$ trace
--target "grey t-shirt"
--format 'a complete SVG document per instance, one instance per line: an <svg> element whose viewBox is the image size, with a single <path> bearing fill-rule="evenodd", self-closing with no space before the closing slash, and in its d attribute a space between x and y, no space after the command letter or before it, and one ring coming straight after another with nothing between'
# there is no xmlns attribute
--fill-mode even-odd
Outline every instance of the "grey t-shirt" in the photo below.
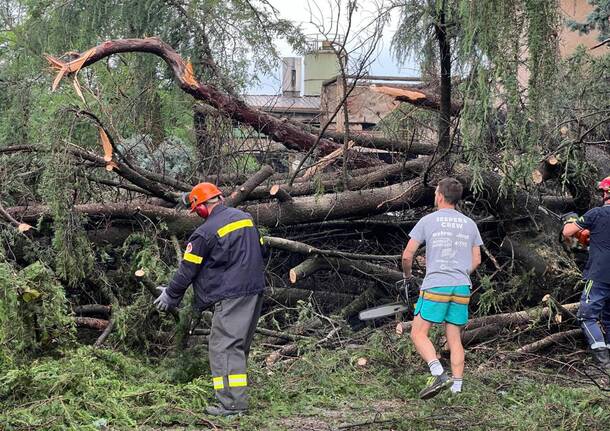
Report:
<svg viewBox="0 0 610 431"><path fill-rule="evenodd" d="M483 244L479 231L473 220L454 209L441 209L422 217L408 235L420 243L426 243L426 274L421 289L423 290L435 287L450 286L471 285L469 274L472 266L472 248Z"/></svg>

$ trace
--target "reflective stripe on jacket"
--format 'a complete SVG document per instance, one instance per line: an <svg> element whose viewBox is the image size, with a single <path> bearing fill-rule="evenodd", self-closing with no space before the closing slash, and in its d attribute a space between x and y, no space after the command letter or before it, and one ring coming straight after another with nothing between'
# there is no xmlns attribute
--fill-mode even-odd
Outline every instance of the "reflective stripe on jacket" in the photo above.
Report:
<svg viewBox="0 0 610 431"><path fill-rule="evenodd" d="M178 305L189 285L193 284L197 306L201 308L224 299L257 294L264 290L264 268L263 255L266 251L258 231L250 215L240 210L220 204L214 208L204 223L196 229L189 239L180 267L166 290L167 295L171 298L174 306Z"/></svg>

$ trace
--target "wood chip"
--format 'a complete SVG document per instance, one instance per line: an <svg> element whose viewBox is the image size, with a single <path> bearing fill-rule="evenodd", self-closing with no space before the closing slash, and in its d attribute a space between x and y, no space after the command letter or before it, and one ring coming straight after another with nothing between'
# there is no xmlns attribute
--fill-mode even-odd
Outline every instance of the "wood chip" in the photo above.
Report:
<svg viewBox="0 0 610 431"><path fill-rule="evenodd" d="M357 364L360 367L365 367L368 363L368 359L363 357L359 358L358 357Z"/></svg>

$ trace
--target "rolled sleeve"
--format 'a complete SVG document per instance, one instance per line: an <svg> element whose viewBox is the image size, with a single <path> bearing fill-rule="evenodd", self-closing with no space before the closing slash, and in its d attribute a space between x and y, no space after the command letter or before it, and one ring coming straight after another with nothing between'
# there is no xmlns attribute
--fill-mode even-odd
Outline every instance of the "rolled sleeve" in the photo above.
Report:
<svg viewBox="0 0 610 431"><path fill-rule="evenodd" d="M198 234L193 234L190 238L178 270L172 279L166 291L166 293L172 302L172 306L176 307L182 299L187 288L194 280L199 273L206 257L206 253L208 249L206 239L202 236Z"/></svg>

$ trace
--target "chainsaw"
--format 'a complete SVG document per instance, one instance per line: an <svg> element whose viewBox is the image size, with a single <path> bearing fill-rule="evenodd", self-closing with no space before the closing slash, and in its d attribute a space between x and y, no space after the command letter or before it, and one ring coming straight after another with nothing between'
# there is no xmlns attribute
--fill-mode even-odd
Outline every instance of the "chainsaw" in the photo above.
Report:
<svg viewBox="0 0 610 431"><path fill-rule="evenodd" d="M378 319L395 315L408 311L410 306L409 291L414 284L414 278L410 280L401 280L396 283L401 301L395 303L387 304L363 310L359 314L359 320L364 321Z"/></svg>
<svg viewBox="0 0 610 431"><path fill-rule="evenodd" d="M559 242L566 246L571 250L585 251L588 249L590 237L590 231L587 229L583 229L578 232L571 238L567 239L563 237L562 230L559 231ZM575 222L578 218L578 214L571 212L565 214L559 215L542 206L537 207L545 214L550 216L560 222L562 226L568 223Z"/></svg>

